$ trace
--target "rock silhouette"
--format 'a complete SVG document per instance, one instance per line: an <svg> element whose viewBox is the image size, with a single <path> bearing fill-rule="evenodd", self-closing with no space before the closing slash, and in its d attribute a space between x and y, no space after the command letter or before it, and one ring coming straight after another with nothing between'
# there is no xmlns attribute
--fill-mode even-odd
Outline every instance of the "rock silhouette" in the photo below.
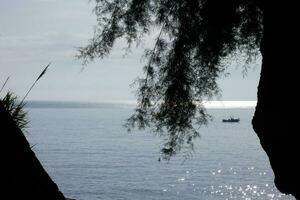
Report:
<svg viewBox="0 0 300 200"><path fill-rule="evenodd" d="M296 26L298 17L295 16L296 12L292 11L291 6L286 3L269 3L265 1L262 5L264 13L264 31L260 49L262 56L262 67L260 80L258 88L258 102L256 108L255 115L252 122L255 131L260 139L262 147L266 152L268 156L275 175L275 184L280 191L287 194L292 194L298 199L300 199L300 179L299 144L300 142L298 129L296 121L298 117L293 114L293 109L297 108L296 101L296 93L298 86L296 74L299 67L298 59L296 53L299 51L292 47L299 43L299 36L296 37Z"/></svg>
<svg viewBox="0 0 300 200"><path fill-rule="evenodd" d="M42 200L65 200L64 195L59 190L57 186L49 176L35 155L21 130L17 126L3 106L0 101L0 124L1 128L0 130L1 140L0 148L1 162L0 169L2 185L1 188L1 198L12 200L17 199L29 199L33 200L37 199Z"/></svg>

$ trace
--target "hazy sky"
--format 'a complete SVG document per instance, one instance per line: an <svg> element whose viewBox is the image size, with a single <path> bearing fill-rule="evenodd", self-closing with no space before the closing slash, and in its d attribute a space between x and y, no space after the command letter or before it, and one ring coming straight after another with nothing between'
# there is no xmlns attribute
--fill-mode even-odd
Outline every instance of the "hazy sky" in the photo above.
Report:
<svg viewBox="0 0 300 200"><path fill-rule="evenodd" d="M15 92L22 97L44 67L52 60L52 64L47 73L38 83L27 98L30 100L86 101L94 102L113 101L121 101L134 100L134 89L129 86L137 76L142 76L142 69L143 63L141 59L144 47L151 47L151 39L146 39L143 45L138 49L133 49L131 54L125 57L124 46L121 41L117 43L111 56L103 60L97 60L95 63L87 65L81 73L82 66L81 62L75 59L76 51L76 47L85 45L93 33L93 28L96 23L96 19L92 11L94 5L93 1L83 0L1 0L0 7L0 82L1 86L7 77L11 76L6 88ZM260 70L260 63L258 60L249 71L247 77L243 78L241 71L241 67L237 69L237 64L233 62L229 71L231 74L228 78L223 78L219 81L223 94L222 100L256 100L256 90L258 82Z"/></svg>

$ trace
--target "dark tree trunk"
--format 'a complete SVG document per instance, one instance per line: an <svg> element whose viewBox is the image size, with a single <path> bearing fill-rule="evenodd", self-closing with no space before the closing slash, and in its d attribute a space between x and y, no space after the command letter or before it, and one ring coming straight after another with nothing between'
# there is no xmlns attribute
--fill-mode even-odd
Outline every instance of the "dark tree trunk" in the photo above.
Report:
<svg viewBox="0 0 300 200"><path fill-rule="evenodd" d="M1 140L0 149L1 163L0 167L1 187L0 198L13 200L16 199L29 199L33 200L37 199L42 200L65 200L64 196L59 190L56 184L51 179L46 172L31 149L26 139L21 130L17 127L7 111L4 108L0 101L0 120L1 126L0 133Z"/></svg>
<svg viewBox="0 0 300 200"><path fill-rule="evenodd" d="M274 1L270 3L266 1L262 7L264 14L264 35L261 43L262 65L261 75L258 90L258 100L254 117L252 122L255 131L260 139L261 144L268 156L275 175L275 185L281 192L294 195L298 199L300 199L300 174L299 149L300 145L299 136L299 127L296 127L296 117L290 114L297 108L296 102L297 92L297 85L296 81L300 79L296 77L299 57L296 53L299 52L295 47L299 48L299 35L296 35L298 27L297 19L294 12L293 6L286 2L280 2Z"/></svg>

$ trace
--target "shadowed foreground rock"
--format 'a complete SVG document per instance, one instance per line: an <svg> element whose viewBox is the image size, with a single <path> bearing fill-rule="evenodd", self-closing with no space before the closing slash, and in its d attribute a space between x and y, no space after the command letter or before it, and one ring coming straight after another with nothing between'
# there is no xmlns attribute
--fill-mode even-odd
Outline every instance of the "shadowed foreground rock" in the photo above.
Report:
<svg viewBox="0 0 300 200"><path fill-rule="evenodd" d="M2 186L1 185L0 199L14 200L15 199L29 199L33 200L37 199L42 200L65 200L64 195L59 190L56 184L52 180L44 169L32 150L31 149L25 137L20 129L15 124L8 113L0 102L0 122L1 130L0 128L1 142L0 147L1 165L0 169Z"/></svg>
<svg viewBox="0 0 300 200"><path fill-rule="evenodd" d="M258 136L262 146L269 158L275 177L275 184L280 191L286 194L291 194L300 200L300 164L299 160L300 156L299 123L299 118L297 97L299 89L299 79L298 75L299 61L298 49L299 45L299 35L298 26L299 12L294 12L290 4L286 3L270 3L266 1L263 5L264 15L264 32L260 50L263 57L261 75L258 90L258 101L254 117L252 122L254 129Z"/></svg>

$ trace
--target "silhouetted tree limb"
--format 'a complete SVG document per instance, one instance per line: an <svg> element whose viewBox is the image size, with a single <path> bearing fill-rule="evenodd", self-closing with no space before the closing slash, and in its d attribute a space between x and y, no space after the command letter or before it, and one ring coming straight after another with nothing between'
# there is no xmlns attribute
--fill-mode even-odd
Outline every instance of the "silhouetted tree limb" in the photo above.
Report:
<svg viewBox="0 0 300 200"><path fill-rule="evenodd" d="M129 130L133 127L144 128L151 127L155 132L163 137L165 141L162 151L163 158L168 159L183 149L192 149L194 139L200 136L197 127L206 124L210 118L202 104L202 100L210 100L213 96L218 95L220 91L216 82L218 77L223 74L225 67L220 62L232 53L238 51L246 51L249 56L256 54L260 43L262 32L262 13L255 1L231 0L227 1L211 0L187 0L183 1L161 0L112 0L110 1L96 1L95 12L98 20L98 24L94 36L87 46L79 49L79 57L86 63L97 58L102 58L110 53L114 43L119 38L125 38L129 46L134 42L138 42L140 38L149 33L150 27L162 27L153 49L145 52L149 60L145 68L145 78L139 79L138 102L135 112L128 120L126 124Z"/></svg>
<svg viewBox="0 0 300 200"><path fill-rule="evenodd" d="M129 129L136 126L142 128L151 127L157 133L166 139L162 151L163 158L168 159L184 148L192 149L194 138L200 136L194 124L200 125L207 124L208 116L201 103L204 99L208 99L220 93L216 81L218 77L224 73L225 66L221 62L227 57L238 51L242 52L249 56L257 55L259 47L262 57L262 68L260 81L258 89L258 102L252 123L263 147L269 157L275 176L275 183L278 189L284 193L292 194L299 200L300 176L299 170L300 165L297 159L299 155L299 138L296 118L290 117L289 113L296 108L297 74L296 70L299 66L298 51L294 47L300 47L298 26L300 17L297 4L292 1L242 0L184 0L180 1L164 0L114 0L106 1L96 0L95 12L98 20L98 25L93 38L87 46L79 49L79 57L86 63L98 57L102 58L110 53L114 43L119 38L125 38L130 46L134 42L138 43L139 39L149 32L150 27L163 27L162 32L158 38L153 49L146 51L150 64L145 67L146 78L140 80L140 86L138 92L138 104L134 114L128 120L127 125Z"/></svg>

